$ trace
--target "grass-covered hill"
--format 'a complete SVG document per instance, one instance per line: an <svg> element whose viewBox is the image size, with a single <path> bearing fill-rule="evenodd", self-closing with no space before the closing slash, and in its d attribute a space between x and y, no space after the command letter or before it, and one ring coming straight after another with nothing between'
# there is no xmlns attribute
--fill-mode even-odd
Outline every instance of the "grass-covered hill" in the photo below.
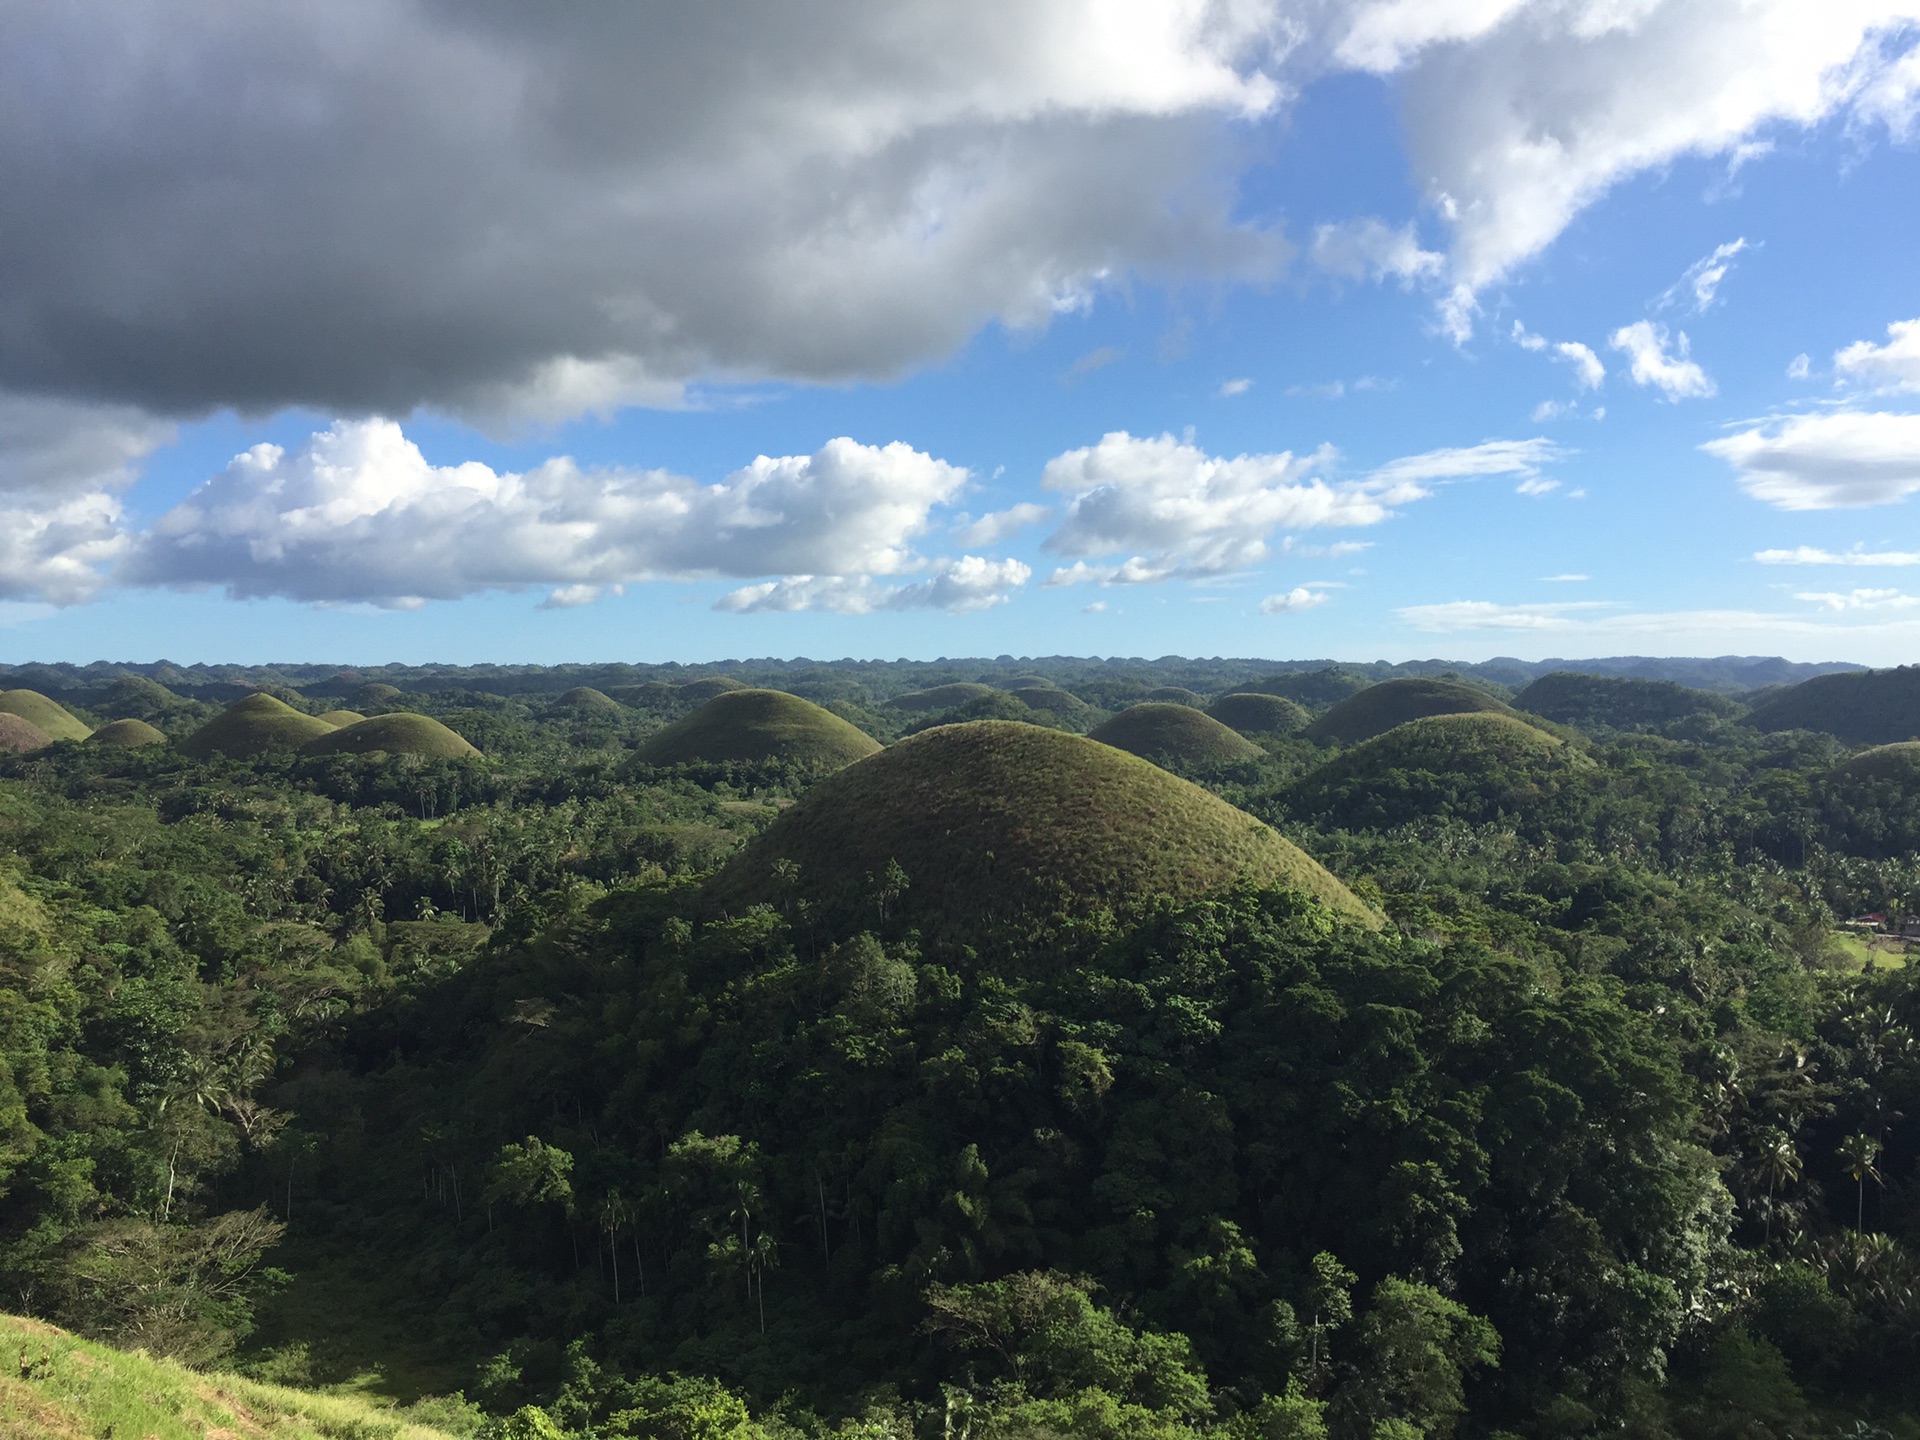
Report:
<svg viewBox="0 0 1920 1440"><path fill-rule="evenodd" d="M895 697L887 703L890 707L912 713L924 713L946 710L977 701L997 693L993 686L970 682L955 682L906 693Z"/></svg>
<svg viewBox="0 0 1920 1440"><path fill-rule="evenodd" d="M1837 774L1859 779L1880 779L1910 782L1920 778L1920 742L1909 741L1880 745L1857 754L1835 768Z"/></svg>
<svg viewBox="0 0 1920 1440"><path fill-rule="evenodd" d="M1036 682L1026 682L1010 687L1009 692L1031 709L1062 716L1076 716L1086 713L1091 707L1072 692L1048 683Z"/></svg>
<svg viewBox="0 0 1920 1440"><path fill-rule="evenodd" d="M301 713L270 694L256 693L238 701L178 742L177 748L192 759L205 759L217 753L241 760L272 752L298 750L311 741L334 732L331 725L318 717Z"/></svg>
<svg viewBox="0 0 1920 1440"><path fill-rule="evenodd" d="M712 676L684 683L677 687L678 697L683 701L702 703L713 699L720 695L748 688L742 681L729 676Z"/></svg>
<svg viewBox="0 0 1920 1440"><path fill-rule="evenodd" d="M54 743L51 737L37 726L20 716L9 712L0 712L0 753L11 754L23 754L43 749Z"/></svg>
<svg viewBox="0 0 1920 1440"><path fill-rule="evenodd" d="M24 719L55 740L86 740L92 729L54 701L36 691L24 688L0 691L0 713L10 713Z"/></svg>
<svg viewBox="0 0 1920 1440"><path fill-rule="evenodd" d="M336 729L359 723L368 718L359 712L343 709L323 712L318 718Z"/></svg>
<svg viewBox="0 0 1920 1440"><path fill-rule="evenodd" d="M1373 738L1409 721L1437 715L1485 712L1508 714L1511 708L1487 691L1455 681L1408 676L1370 686L1335 705L1304 730L1305 737L1317 743L1351 745Z"/></svg>
<svg viewBox="0 0 1920 1440"><path fill-rule="evenodd" d="M1892 669L1849 672L1820 676L1771 695L1753 708L1748 720L1765 733L1798 728L1823 732L1852 744L1878 745L1920 738L1920 666L1905 666Z"/></svg>
<svg viewBox="0 0 1920 1440"><path fill-rule="evenodd" d="M361 710L393 705L404 698L404 692L390 684L375 682L361 685L354 689L348 697L350 705Z"/></svg>
<svg viewBox="0 0 1920 1440"><path fill-rule="evenodd" d="M1730 718L1741 713L1739 704L1723 696L1671 682L1560 671L1536 679L1517 695L1513 703L1515 708L1586 731L1655 729L1682 720L1700 717Z"/></svg>
<svg viewBox="0 0 1920 1440"><path fill-rule="evenodd" d="M329 730L307 742L301 749L309 755L370 754L377 752L445 759L476 758L480 752L456 732L432 717L404 712L377 716Z"/></svg>
<svg viewBox="0 0 1920 1440"><path fill-rule="evenodd" d="M1296 733L1311 723L1311 713L1296 701L1281 696L1254 692L1237 692L1222 696L1208 708L1207 715L1243 735L1273 734L1284 735Z"/></svg>
<svg viewBox="0 0 1920 1440"><path fill-rule="evenodd" d="M181 1364L88 1341L37 1320L0 1314L0 1353L7 1362L0 1372L0 1440L258 1440L452 1440L450 1432L425 1425L352 1396L315 1394L220 1373L190 1370Z"/></svg>
<svg viewBox="0 0 1920 1440"><path fill-rule="evenodd" d="M1190 689L1178 686L1155 687L1141 698L1148 702L1176 704L1197 707L1205 706L1204 697Z"/></svg>
<svg viewBox="0 0 1920 1440"><path fill-rule="evenodd" d="M587 686L576 686L562 693L556 701L557 706L593 713L614 714L621 709L619 703L603 691Z"/></svg>
<svg viewBox="0 0 1920 1440"><path fill-rule="evenodd" d="M1446 816L1477 821L1512 812L1556 787L1586 764L1584 757L1557 737L1506 713L1484 711L1436 715L1410 721L1355 746L1304 776L1289 793L1289 807L1295 814L1346 828L1382 828L1429 816Z"/></svg>
<svg viewBox="0 0 1920 1440"><path fill-rule="evenodd" d="M122 719L113 721L91 734L88 743L99 746L135 747L167 743L167 736L155 726L139 719Z"/></svg>
<svg viewBox="0 0 1920 1440"><path fill-rule="evenodd" d="M1155 762L1181 766L1205 766L1259 759L1266 753L1242 735L1199 710L1178 702L1147 702L1128 708L1088 733L1090 738Z"/></svg>
<svg viewBox="0 0 1920 1440"><path fill-rule="evenodd" d="M1272 675L1235 687L1239 689L1282 696L1312 709L1324 708L1339 703L1375 683L1374 677L1348 667L1330 666L1319 670L1286 672Z"/></svg>
<svg viewBox="0 0 1920 1440"><path fill-rule="evenodd" d="M722 690L698 709L654 735L636 752L641 763L658 766L691 764L788 762L808 769L833 770L878 751L879 743L849 722L811 702L781 691L734 688Z"/></svg>
<svg viewBox="0 0 1920 1440"><path fill-rule="evenodd" d="M911 737L817 785L746 848L713 883L714 899L728 906L782 899L794 876L831 903L897 905L950 932L970 932L1035 912L1133 906L1153 896L1188 898L1245 884L1284 886L1306 893L1351 919L1374 925L1378 918L1327 871L1267 825L1155 765L1092 740L1025 724L989 721L936 728ZM888 897L890 863L904 871L904 889Z"/></svg>

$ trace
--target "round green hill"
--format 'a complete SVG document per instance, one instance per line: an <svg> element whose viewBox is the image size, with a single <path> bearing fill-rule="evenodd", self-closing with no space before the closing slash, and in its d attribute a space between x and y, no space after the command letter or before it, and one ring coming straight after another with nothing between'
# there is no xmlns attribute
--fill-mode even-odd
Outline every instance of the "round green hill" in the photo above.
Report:
<svg viewBox="0 0 1920 1440"><path fill-rule="evenodd" d="M69 740L84 741L91 733L90 728L57 703L31 688L0 691L0 712L17 715L54 740Z"/></svg>
<svg viewBox="0 0 1920 1440"><path fill-rule="evenodd" d="M1015 686L1009 692L1031 709L1066 715L1082 713L1091 708L1077 696L1050 683L1029 683Z"/></svg>
<svg viewBox="0 0 1920 1440"><path fill-rule="evenodd" d="M1490 693L1458 682L1420 677L1404 677L1369 686L1335 705L1304 730L1305 737L1317 743L1357 744L1413 720L1439 715L1485 712L1507 715L1511 708Z"/></svg>
<svg viewBox="0 0 1920 1440"><path fill-rule="evenodd" d="M144 676L128 675L114 680L98 700L90 703L88 707L115 719L127 718L148 719L155 715L180 708L185 703L181 697Z"/></svg>
<svg viewBox="0 0 1920 1440"><path fill-rule="evenodd" d="M1293 813L1352 828L1382 828L1424 817L1443 815L1478 821L1513 812L1537 800L1590 761L1559 738L1508 714L1486 711L1429 716L1406 723L1351 748L1303 777L1288 795Z"/></svg>
<svg viewBox="0 0 1920 1440"><path fill-rule="evenodd" d="M687 682L677 687L678 697L683 700L699 702L709 701L723 694L747 689L743 682L728 676L714 676Z"/></svg>
<svg viewBox="0 0 1920 1440"><path fill-rule="evenodd" d="M356 711L342 709L323 712L318 718L333 728L337 729L364 721L367 717Z"/></svg>
<svg viewBox="0 0 1920 1440"><path fill-rule="evenodd" d="M481 753L463 738L436 719L409 711L373 717L327 731L301 747L307 755L368 754L378 752L450 759L475 758Z"/></svg>
<svg viewBox="0 0 1920 1440"><path fill-rule="evenodd" d="M738 688L720 693L691 714L660 731L641 746L637 757L646 764L659 766L708 763L757 763L779 760L819 769L837 769L878 751L879 743L844 719L804 699L784 692Z"/></svg>
<svg viewBox="0 0 1920 1440"><path fill-rule="evenodd" d="M1835 768L1833 774L1855 779L1886 780L1905 782L1920 780L1920 741L1907 741L1880 745L1857 754Z"/></svg>
<svg viewBox="0 0 1920 1440"><path fill-rule="evenodd" d="M102 746L135 747L167 743L167 735L152 725L139 719L119 719L92 733L88 743Z"/></svg>
<svg viewBox="0 0 1920 1440"><path fill-rule="evenodd" d="M1147 702L1177 704L1198 708L1204 706L1204 697L1189 689L1176 686L1166 686L1150 690L1141 698Z"/></svg>
<svg viewBox="0 0 1920 1440"><path fill-rule="evenodd" d="M621 707L611 696L593 687L578 686L564 692L557 699L556 704L562 707L597 713L618 713Z"/></svg>
<svg viewBox="0 0 1920 1440"><path fill-rule="evenodd" d="M1823 732L1853 744L1879 745L1920 738L1920 665L1822 675L1772 695L1753 707L1748 720L1763 733L1800 728Z"/></svg>
<svg viewBox="0 0 1920 1440"><path fill-rule="evenodd" d="M377 682L360 685L347 697L351 706L360 709L388 706L404 699L404 692L393 685Z"/></svg>
<svg viewBox="0 0 1920 1440"><path fill-rule="evenodd" d="M919 713L946 710L983 699L998 692L991 686L969 682L954 682L900 695L887 702L892 708Z"/></svg>
<svg viewBox="0 0 1920 1440"><path fill-rule="evenodd" d="M9 712L0 711L0 754L22 754L45 748L55 742L44 731L19 715Z"/></svg>
<svg viewBox="0 0 1920 1440"><path fill-rule="evenodd" d="M1217 699L1206 713L1219 722L1244 735L1267 734L1283 735L1296 733L1311 723L1311 714L1299 703L1281 696L1262 693L1236 692Z"/></svg>
<svg viewBox="0 0 1920 1440"><path fill-rule="evenodd" d="M1135 705L1089 732L1092 739L1153 761L1177 765L1211 765L1260 759L1265 752L1240 734L1197 709L1181 703L1149 702Z"/></svg>
<svg viewBox="0 0 1920 1440"><path fill-rule="evenodd" d="M179 742L177 748L191 758L203 759L219 752L235 758L251 758L271 752L296 750L318 736L332 733L332 727L318 717L302 714L269 694L257 693L240 700Z"/></svg>
<svg viewBox="0 0 1920 1440"><path fill-rule="evenodd" d="M729 906L780 900L793 883L836 903L858 904L894 861L908 878L897 904L935 926L963 933L1028 914L1135 907L1154 894L1186 899L1244 884L1285 886L1316 898L1348 918L1373 927L1379 918L1325 869L1266 825L1201 788L1135 756L1081 737L1018 723L987 721L928 729L818 784L751 843L712 883L714 900Z"/></svg>
<svg viewBox="0 0 1920 1440"><path fill-rule="evenodd" d="M1518 709L1583 730L1632 730L1656 727L1695 717L1732 717L1742 708L1726 697L1664 681L1560 671L1540 677L1520 692L1513 702Z"/></svg>

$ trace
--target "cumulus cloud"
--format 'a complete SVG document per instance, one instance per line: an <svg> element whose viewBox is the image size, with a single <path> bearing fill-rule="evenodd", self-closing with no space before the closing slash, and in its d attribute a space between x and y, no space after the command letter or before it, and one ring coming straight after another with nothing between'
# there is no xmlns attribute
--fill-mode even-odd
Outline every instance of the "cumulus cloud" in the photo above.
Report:
<svg viewBox="0 0 1920 1440"><path fill-rule="evenodd" d="M1873 567L1895 567L1920 565L1920 552L1890 551L1867 552L1862 545L1838 552L1803 545L1792 549L1780 548L1759 551L1752 556L1756 563L1778 565L1831 565Z"/></svg>
<svg viewBox="0 0 1920 1440"><path fill-rule="evenodd" d="M985 321L1036 324L1131 273L1211 279L1269 277L1286 258L1282 238L1235 218L1235 172L1245 160L1225 122L1273 115L1290 93L1280 73L1295 36L1266 3L1204 5L1185 0L982 0L974 5L857 0L831 5L520 7L427 5L388 0L245 8L187 0L107 13L68 6L10 7L0 19L0 52L18 58L0 95L0 188L13 215L0 308L0 386L104 395L161 413L306 404L340 413L407 413L421 403L542 418L631 403L673 403L688 379L766 375L814 380L888 376L954 349Z"/></svg>
<svg viewBox="0 0 1920 1440"><path fill-rule="evenodd" d="M1298 612L1324 604L1330 596L1324 591L1317 591L1301 586L1282 593L1266 596L1259 606L1262 615L1274 615Z"/></svg>
<svg viewBox="0 0 1920 1440"><path fill-rule="evenodd" d="M1394 227L1372 216L1351 221L1317 226L1309 253L1314 264L1329 274L1352 280L1396 280L1403 285L1440 275L1445 267L1445 256L1422 248L1412 224Z"/></svg>
<svg viewBox="0 0 1920 1440"><path fill-rule="evenodd" d="M1896 503L1920 488L1920 415L1841 410L1825 413L1795 416L1753 427L1704 444L1701 448L1734 466L1743 487L1757 499L1786 511L1865 507Z"/></svg>
<svg viewBox="0 0 1920 1440"><path fill-rule="evenodd" d="M1610 338L1610 346L1629 355L1631 375L1636 384L1658 388L1670 402L1685 398L1705 398L1716 394L1716 386L1700 366L1689 358L1690 345L1686 332L1679 332L1674 353L1668 353L1669 337L1665 327L1643 320L1616 330Z"/></svg>
<svg viewBox="0 0 1920 1440"><path fill-rule="evenodd" d="M713 609L736 613L750 613L822 611L856 616L882 610L934 609L966 613L1001 604L1031 577L1031 568L1017 560L993 561L974 556L965 556L936 563L929 578L909 585L890 586L878 584L866 576L793 576L732 591L715 602Z"/></svg>
<svg viewBox="0 0 1920 1440"><path fill-rule="evenodd" d="M998 544L1024 529L1050 519L1054 513L1048 506L1023 501L1003 511L990 513L973 520L963 520L955 526L954 533L962 545L982 547Z"/></svg>
<svg viewBox="0 0 1920 1440"><path fill-rule="evenodd" d="M392 421L342 421L291 451L270 444L252 447L152 526L123 565L120 578L134 584L219 585L235 596L278 596L312 602L448 599L488 589L557 585L555 604L577 603L588 588L652 579L737 575L891 575L919 567L912 542L931 527L930 512L960 494L968 473L901 443L873 447L837 438L810 456L761 457L713 485L658 470L584 469L563 457L521 474L501 474L480 463L432 466Z"/></svg>
<svg viewBox="0 0 1920 1440"><path fill-rule="evenodd" d="M1887 343L1879 346L1863 340L1849 345L1834 354L1834 365L1838 375L1895 391L1920 392L1920 319L1890 323Z"/></svg>
<svg viewBox="0 0 1920 1440"><path fill-rule="evenodd" d="M1750 247L1743 237L1719 246L1708 255L1695 262L1656 302L1656 307L1662 309L1680 306L1697 314L1706 312L1716 301L1719 287L1732 268L1735 257Z"/></svg>
<svg viewBox="0 0 1920 1440"><path fill-rule="evenodd" d="M1534 352L1552 352L1553 358L1573 366L1576 389L1584 390L1595 389L1603 384L1606 374L1605 366L1590 347L1578 341L1550 342L1544 336L1528 331L1520 321L1515 320L1510 337L1522 348Z"/></svg>

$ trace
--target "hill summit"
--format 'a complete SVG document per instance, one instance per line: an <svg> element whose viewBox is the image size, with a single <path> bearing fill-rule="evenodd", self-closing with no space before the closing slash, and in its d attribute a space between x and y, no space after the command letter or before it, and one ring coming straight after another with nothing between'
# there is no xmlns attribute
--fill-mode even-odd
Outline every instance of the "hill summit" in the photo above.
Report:
<svg viewBox="0 0 1920 1440"><path fill-rule="evenodd" d="M1373 927L1379 918L1329 872L1262 822L1156 765L1089 739L1016 722L984 721L933 728L819 783L760 835L716 877L711 894L728 906L780 900L796 874L807 891L841 903L857 903L895 861L907 877L898 904L936 928L965 934L1028 914L1127 907L1153 895L1187 899L1245 884L1287 887L1310 896L1348 919Z"/></svg>
<svg viewBox="0 0 1920 1440"><path fill-rule="evenodd" d="M385 753L449 759L475 758L481 752L437 719L411 712L398 712L355 721L328 731L303 745L304 754L320 755Z"/></svg>
<svg viewBox="0 0 1920 1440"><path fill-rule="evenodd" d="M1265 752L1231 728L1199 710L1180 702L1147 702L1130 707L1090 732L1092 739L1147 759L1179 765L1208 765L1260 759Z"/></svg>
<svg viewBox="0 0 1920 1440"><path fill-rule="evenodd" d="M11 713L25 720L54 740L85 741L91 732L89 727L56 702L32 689L0 690L0 713Z"/></svg>
<svg viewBox="0 0 1920 1440"><path fill-rule="evenodd" d="M271 752L297 750L316 737L332 733L332 727L322 719L296 711L286 703L265 693L254 693L237 702L177 743L180 752L196 759L205 759L218 752L242 760Z"/></svg>
<svg viewBox="0 0 1920 1440"><path fill-rule="evenodd" d="M1357 744L1412 720L1438 715L1481 712L1510 713L1510 707L1489 692L1455 681L1407 676L1372 685L1333 706L1304 731L1305 737L1318 743Z"/></svg>
<svg viewBox="0 0 1920 1440"><path fill-rule="evenodd" d="M879 743L849 722L811 702L785 692L739 688L722 691L692 713L657 733L640 747L637 758L649 765L786 761L818 769L837 769L880 750Z"/></svg>

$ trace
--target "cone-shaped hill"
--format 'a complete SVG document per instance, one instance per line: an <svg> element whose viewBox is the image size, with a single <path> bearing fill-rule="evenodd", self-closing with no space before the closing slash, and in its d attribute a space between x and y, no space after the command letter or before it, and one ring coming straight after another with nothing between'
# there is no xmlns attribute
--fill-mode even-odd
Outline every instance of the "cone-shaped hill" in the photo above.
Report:
<svg viewBox="0 0 1920 1440"><path fill-rule="evenodd" d="M1732 717L1742 708L1727 697L1670 682L1562 671L1540 677L1521 691L1514 701L1515 708L1584 730L1625 730L1646 729L1696 717Z"/></svg>
<svg viewBox="0 0 1920 1440"><path fill-rule="evenodd" d="M642 763L659 766L710 763L757 763L779 760L821 770L839 769L880 749L879 743L849 722L815 704L784 692L741 688L721 692L691 714L660 731L641 746L637 757Z"/></svg>
<svg viewBox="0 0 1920 1440"><path fill-rule="evenodd" d="M198 760L220 753L243 760L271 752L296 750L317 737L333 733L331 725L318 717L304 714L268 694L254 693L235 703L177 743L180 752Z"/></svg>
<svg viewBox="0 0 1920 1440"><path fill-rule="evenodd" d="M887 702L892 708L915 713L933 712L958 707L1000 692L988 685L970 682L954 682L900 695Z"/></svg>
<svg viewBox="0 0 1920 1440"><path fill-rule="evenodd" d="M19 715L9 712L0 711L0 754L19 754L28 753L42 749L54 743L51 737L38 727Z"/></svg>
<svg viewBox="0 0 1920 1440"><path fill-rule="evenodd" d="M1459 682L1410 676L1373 685L1336 704L1304 730L1305 737L1320 744L1335 743L1350 745L1375 737L1409 721L1432 716L1481 712L1508 714L1511 709L1494 695Z"/></svg>
<svg viewBox="0 0 1920 1440"><path fill-rule="evenodd" d="M1204 706L1204 698L1192 690L1176 686L1166 686L1150 690L1141 698L1148 702L1184 705L1198 708Z"/></svg>
<svg viewBox="0 0 1920 1440"><path fill-rule="evenodd" d="M356 711L342 709L323 712L318 718L335 729L362 722L367 717Z"/></svg>
<svg viewBox="0 0 1920 1440"><path fill-rule="evenodd" d="M1476 821L1515 811L1561 785L1569 775L1592 765L1586 756L1555 736L1509 714L1485 711L1431 716L1411 721L1351 748L1300 779L1288 796L1294 813L1352 828L1380 828L1442 814Z"/></svg>
<svg viewBox="0 0 1920 1440"><path fill-rule="evenodd" d="M391 705L404 699L403 692L393 685L377 682L362 685L352 691L348 698L352 706L362 708L372 708Z"/></svg>
<svg viewBox="0 0 1920 1440"><path fill-rule="evenodd" d="M1222 696L1205 712L1219 722L1244 735L1268 734L1283 735L1296 733L1311 723L1312 715L1302 705L1285 697L1262 693L1239 692Z"/></svg>
<svg viewBox="0 0 1920 1440"><path fill-rule="evenodd" d="M1073 693L1047 682L1028 682L1016 685L1009 692L1031 709L1062 715L1079 714L1091 708Z"/></svg>
<svg viewBox="0 0 1920 1440"><path fill-rule="evenodd" d="M714 676L687 682L677 687L678 696L682 701L704 702L712 700L720 695L749 688L742 682L729 676Z"/></svg>
<svg viewBox="0 0 1920 1440"><path fill-rule="evenodd" d="M792 881L774 868L783 860L798 866L799 883L831 904L857 905L895 860L909 882L896 904L934 929L965 933L1034 913L1133 907L1154 894L1186 899L1248 883L1292 888L1365 925L1378 925L1378 917L1324 868L1260 821L1156 765L1091 740L1021 723L986 721L928 729L819 783L746 847L711 883L712 900L729 907L782 899Z"/></svg>
<svg viewBox="0 0 1920 1440"><path fill-rule="evenodd" d="M376 752L448 759L474 758L481 754L475 747L436 719L415 713L403 712L372 717L328 731L304 744L303 753L310 755L370 754Z"/></svg>
<svg viewBox="0 0 1920 1440"><path fill-rule="evenodd" d="M1835 768L1833 775L1851 779L1884 780L1913 785L1920 781L1920 742L1909 741L1881 745L1857 754Z"/></svg>
<svg viewBox="0 0 1920 1440"><path fill-rule="evenodd" d="M1130 707L1090 732L1090 738L1146 759L1177 766L1201 766L1259 759L1265 752L1240 734L1197 709L1181 703L1149 702Z"/></svg>
<svg viewBox="0 0 1920 1440"><path fill-rule="evenodd" d="M615 714L621 710L619 703L603 691L588 686L579 686L568 690L557 697L556 705L588 713Z"/></svg>
<svg viewBox="0 0 1920 1440"><path fill-rule="evenodd" d="M167 737L164 732L144 721L136 719L122 719L111 722L91 734L88 743L98 746L121 747L135 747L166 743Z"/></svg>
<svg viewBox="0 0 1920 1440"><path fill-rule="evenodd" d="M89 727L57 703L39 692L29 689L0 690L0 712L16 714L53 739L83 741L92 733Z"/></svg>
<svg viewBox="0 0 1920 1440"><path fill-rule="evenodd" d="M1892 669L1836 673L1817 677L1770 696L1752 710L1748 720L1763 732L1805 728L1830 734L1850 743L1878 745L1920 738L1920 665Z"/></svg>

